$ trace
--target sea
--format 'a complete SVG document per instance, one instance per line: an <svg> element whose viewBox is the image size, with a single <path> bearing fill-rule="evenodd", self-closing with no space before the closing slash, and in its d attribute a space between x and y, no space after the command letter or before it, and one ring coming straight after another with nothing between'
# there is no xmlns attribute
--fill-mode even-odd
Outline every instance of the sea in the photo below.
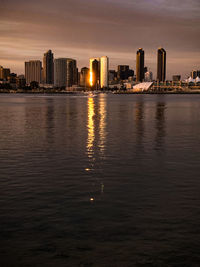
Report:
<svg viewBox="0 0 200 267"><path fill-rule="evenodd" d="M53 95L7 94L0 94L0 267L65 267L133 267L200 267L200 95L167 95L125 94L121 95L100 93L96 94Z"/></svg>

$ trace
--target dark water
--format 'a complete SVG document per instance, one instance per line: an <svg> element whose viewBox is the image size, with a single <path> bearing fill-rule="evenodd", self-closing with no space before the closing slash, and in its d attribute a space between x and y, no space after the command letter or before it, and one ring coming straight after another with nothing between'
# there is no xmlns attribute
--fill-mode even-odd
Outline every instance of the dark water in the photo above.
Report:
<svg viewBox="0 0 200 267"><path fill-rule="evenodd" d="M109 266L164 266L200 266L200 114L200 95L109 95L103 94L96 97L52 96L18 96L0 95L0 266Z"/></svg>

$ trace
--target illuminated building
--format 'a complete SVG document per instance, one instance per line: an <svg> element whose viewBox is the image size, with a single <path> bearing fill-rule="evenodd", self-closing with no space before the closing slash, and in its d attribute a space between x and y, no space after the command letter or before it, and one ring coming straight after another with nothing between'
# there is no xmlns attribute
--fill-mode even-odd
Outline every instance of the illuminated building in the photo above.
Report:
<svg viewBox="0 0 200 267"><path fill-rule="evenodd" d="M108 77L109 65L109 61L108 57L104 56L100 58L91 58L90 61L90 84L93 88L98 89L99 89L99 87L103 88L108 87Z"/></svg>
<svg viewBox="0 0 200 267"><path fill-rule="evenodd" d="M159 48L157 52L157 80L160 81L164 82L166 78L166 52L163 48Z"/></svg>
<svg viewBox="0 0 200 267"><path fill-rule="evenodd" d="M141 48L137 51L136 56L136 81L138 82L142 82L144 79L144 50Z"/></svg>
<svg viewBox="0 0 200 267"><path fill-rule="evenodd" d="M40 83L41 83L41 74L42 66L42 62L38 60L31 60L33 61L25 62L25 74L26 82L28 85L33 81Z"/></svg>
<svg viewBox="0 0 200 267"><path fill-rule="evenodd" d="M104 56L102 58L101 56L100 65L100 84L101 88L107 88L108 86L108 75L109 61L108 57Z"/></svg>
<svg viewBox="0 0 200 267"><path fill-rule="evenodd" d="M100 58L91 58L90 61L90 86L92 86L94 88L98 89L100 82Z"/></svg>
<svg viewBox="0 0 200 267"><path fill-rule="evenodd" d="M81 69L80 76L80 86L87 87L89 87L90 83L90 72L89 68L85 67Z"/></svg>
<svg viewBox="0 0 200 267"><path fill-rule="evenodd" d="M54 80L54 67L53 54L51 50L47 51L44 55L43 60L43 82L46 84L53 84Z"/></svg>

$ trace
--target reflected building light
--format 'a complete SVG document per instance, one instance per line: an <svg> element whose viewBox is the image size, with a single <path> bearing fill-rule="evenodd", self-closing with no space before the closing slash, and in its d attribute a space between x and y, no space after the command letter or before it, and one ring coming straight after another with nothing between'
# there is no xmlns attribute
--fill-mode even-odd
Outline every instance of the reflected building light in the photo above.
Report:
<svg viewBox="0 0 200 267"><path fill-rule="evenodd" d="M94 149L93 150L95 135L94 130L95 132L94 125L94 120L93 116L95 115L94 108L94 99L91 97L89 97L88 100L88 126L87 124L88 132L87 149L88 157L91 158L93 157Z"/></svg>
<svg viewBox="0 0 200 267"><path fill-rule="evenodd" d="M100 95L99 110L100 115L99 130L99 149L101 154L103 154L105 150L106 134L106 117L107 113L106 100L106 96L102 95Z"/></svg>

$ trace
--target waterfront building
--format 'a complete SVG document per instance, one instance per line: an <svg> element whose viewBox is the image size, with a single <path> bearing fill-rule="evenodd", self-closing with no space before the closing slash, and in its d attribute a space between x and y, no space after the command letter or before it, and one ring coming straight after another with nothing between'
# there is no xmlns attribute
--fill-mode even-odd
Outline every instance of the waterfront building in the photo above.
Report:
<svg viewBox="0 0 200 267"><path fill-rule="evenodd" d="M117 77L117 72L114 70L109 70L109 81L113 82Z"/></svg>
<svg viewBox="0 0 200 267"><path fill-rule="evenodd" d="M66 86L68 87L72 87L73 85L77 85L78 79L77 63L75 59L67 58L67 77Z"/></svg>
<svg viewBox="0 0 200 267"><path fill-rule="evenodd" d="M3 68L1 65L0 68L0 79L3 80L7 80L10 74L10 69L6 68Z"/></svg>
<svg viewBox="0 0 200 267"><path fill-rule="evenodd" d="M17 75L16 82L17 88L21 88L20 89L25 87L26 85L26 80L24 75L19 75L18 77Z"/></svg>
<svg viewBox="0 0 200 267"><path fill-rule="evenodd" d="M25 74L26 82L29 86L32 81L34 81L40 83L41 83L41 76L42 66L42 62L38 60L32 60L28 62L25 62Z"/></svg>
<svg viewBox="0 0 200 267"><path fill-rule="evenodd" d="M157 79L160 83L160 81L164 82L166 78L166 52L163 48L159 48L157 52Z"/></svg>
<svg viewBox="0 0 200 267"><path fill-rule="evenodd" d="M42 69L43 77L43 83L46 84L53 84L54 82L54 58L53 54L51 50L49 50L44 54L43 61L43 71Z"/></svg>
<svg viewBox="0 0 200 267"><path fill-rule="evenodd" d="M80 76L80 86L85 87L89 87L90 83L89 84L90 80L90 72L89 68L85 67L81 69Z"/></svg>
<svg viewBox="0 0 200 267"><path fill-rule="evenodd" d="M136 81L138 82L142 82L144 79L144 50L141 48L140 47L136 54Z"/></svg>
<svg viewBox="0 0 200 267"><path fill-rule="evenodd" d="M54 60L54 86L57 87L66 87L67 77L67 58L59 58Z"/></svg>
<svg viewBox="0 0 200 267"><path fill-rule="evenodd" d="M147 71L146 73L145 71L145 80L144 78L145 82L152 82L153 80L153 73L151 71Z"/></svg>
<svg viewBox="0 0 200 267"><path fill-rule="evenodd" d="M129 69L129 65L118 65L117 72L117 76L118 80L124 80L128 79Z"/></svg>
<svg viewBox="0 0 200 267"><path fill-rule="evenodd" d="M103 88L107 88L108 86L108 76L109 64L109 60L107 56L103 56L102 58L101 56L100 63L100 87Z"/></svg>
<svg viewBox="0 0 200 267"><path fill-rule="evenodd" d="M181 75L173 75L172 78L172 80L176 82L181 80Z"/></svg>
<svg viewBox="0 0 200 267"><path fill-rule="evenodd" d="M197 79L195 78L200 77L200 70L193 70L191 73L191 78L193 79Z"/></svg>
<svg viewBox="0 0 200 267"><path fill-rule="evenodd" d="M90 86L94 87L94 88L98 89L98 88L100 84L100 58L91 58L90 61Z"/></svg>

